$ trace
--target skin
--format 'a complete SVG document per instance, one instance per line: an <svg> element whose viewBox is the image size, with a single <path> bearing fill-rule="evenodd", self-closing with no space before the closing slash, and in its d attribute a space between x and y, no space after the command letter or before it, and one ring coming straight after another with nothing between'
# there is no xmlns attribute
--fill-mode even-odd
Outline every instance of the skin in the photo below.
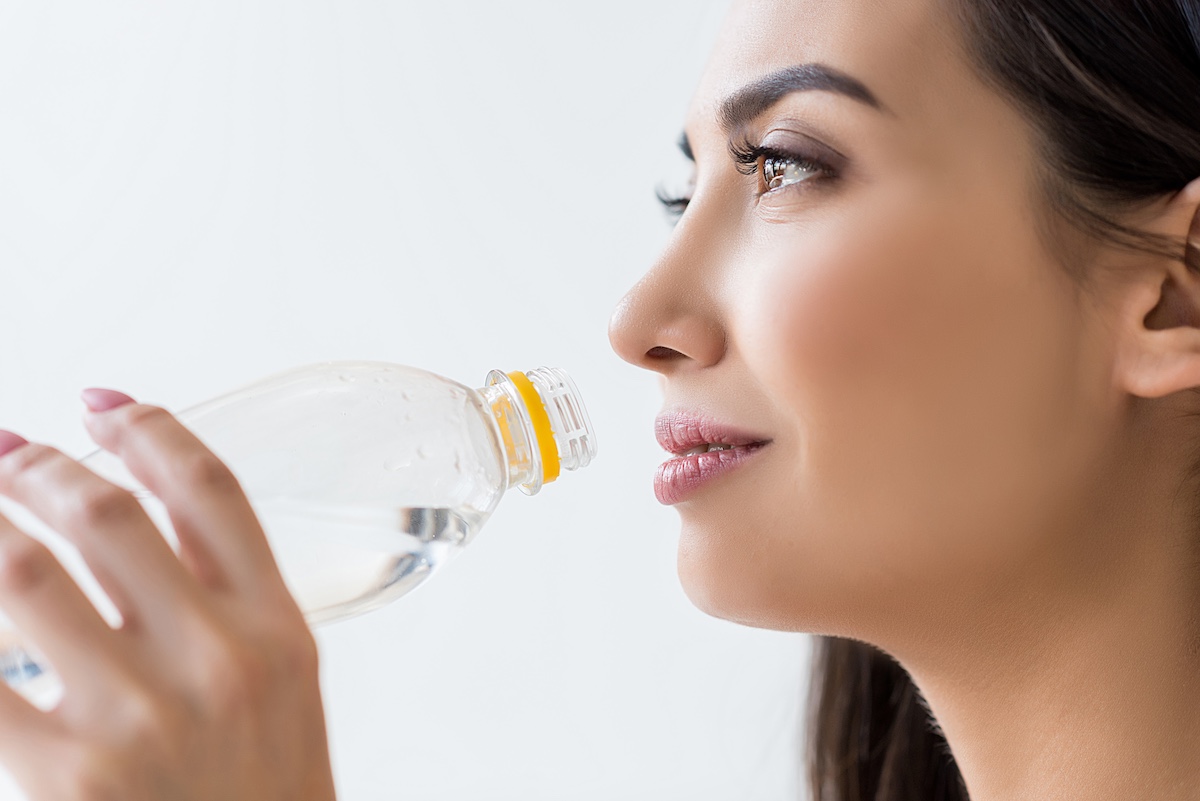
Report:
<svg viewBox="0 0 1200 801"><path fill-rule="evenodd" d="M1046 211L1033 176L1037 161L1029 122L971 71L954 21L935 0L746 0L736 3L687 114L686 133L696 160L691 199L663 256L621 303L610 326L612 345L625 360L663 376L664 411L700 413L772 440L764 450L680 503L679 574L690 599L707 613L748 625L859 638L891 652L910 671L945 731L974 800L1200 798L1200 532L1195 529L1196 397L1186 390L1200 385L1200 280L1182 262L1118 249L1059 229L1089 278L1077 281L1045 244ZM847 157L838 176L810 177L766 193L763 176L738 173L719 119L724 98L766 74L809 61L831 66L863 82L886 107L884 112L832 91L795 92L759 114L742 132L751 143L803 148L804 132ZM1200 241L1200 182L1129 212L1128 221L1173 237Z"/></svg>
<svg viewBox="0 0 1200 801"><path fill-rule="evenodd" d="M110 391L86 391L91 408L83 421L96 444L120 456L133 475L165 502L181 544L178 558L134 497L50 446L20 441L0 457L0 493L20 503L75 544L122 616L123 626L112 630L44 546L0 516L0 606L56 666L64 686L63 700L49 713L34 707L0 681L0 757L31 800L327 801L335 797L319 689L316 644L277 570L260 525L232 473L168 412ZM13 436L0 437L0 451L12 446Z"/></svg>
<svg viewBox="0 0 1200 801"><path fill-rule="evenodd" d="M974 799L1195 799L1200 776L1200 535L1195 530L1195 398L1188 390L1200 385L1200 280L1181 263L1078 240L1072 255L1089 269L1086 286L1071 278L1043 243L1030 128L1017 111L973 76L950 18L930 0L746 0L735 5L685 122L697 163L692 200L662 258L620 304L610 336L622 357L663 377L666 411L701 413L772 440L757 456L682 501L679 573L689 596L704 611L749 625L860 638L890 651L910 670L947 735ZM167 411L126 400L84 416L90 435L166 502L182 541L176 560L133 498L48 446L26 442L0 456L0 492L31 509L77 544L127 621L120 630L109 629L43 548L0 519L0 604L60 668L67 693L55 713L39 712L0 684L0 756L33 799L333 799L312 639L277 575L260 529L236 481ZM746 136L795 143L802 131L846 156L839 174L761 194L760 179L736 171L717 114L724 97L769 72L804 62L823 62L859 79L883 102L886 112L825 90L789 95L751 121ZM1200 244L1200 182L1139 208L1135 223Z"/></svg>

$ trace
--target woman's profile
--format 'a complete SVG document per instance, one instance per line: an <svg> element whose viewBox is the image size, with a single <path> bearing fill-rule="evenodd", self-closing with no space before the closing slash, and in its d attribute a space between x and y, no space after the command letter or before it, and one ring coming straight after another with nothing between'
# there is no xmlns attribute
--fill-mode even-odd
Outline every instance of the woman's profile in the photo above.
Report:
<svg viewBox="0 0 1200 801"><path fill-rule="evenodd" d="M695 166L689 187L662 200L678 216L669 246L617 308L608 336L622 359L662 376L664 400L655 433L670 457L658 471L654 491L681 514L678 572L690 599L704 612L745 625L817 634L807 755L812 801L1200 798L1200 427L1200 147L1200 1L1184 0L737 0L691 102L680 145ZM0 758L33 799L333 799L313 639L278 576L258 523L232 474L167 412L107 389L86 391L88 431L171 509L182 551L174 555L136 502L55 449L0 431L0 493L31 509L77 544L127 623L111 630L43 547L0 517L0 608L39 640L68 688L62 705L47 714L0 684Z"/></svg>

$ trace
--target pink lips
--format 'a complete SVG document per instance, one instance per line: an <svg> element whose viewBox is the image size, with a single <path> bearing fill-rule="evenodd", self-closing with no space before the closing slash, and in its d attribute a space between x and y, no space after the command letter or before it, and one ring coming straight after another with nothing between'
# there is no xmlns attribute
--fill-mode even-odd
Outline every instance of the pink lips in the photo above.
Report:
<svg viewBox="0 0 1200 801"><path fill-rule="evenodd" d="M656 419L656 434L659 445L676 456L659 466L655 478L655 494L660 503L671 505L681 502L705 484L742 464L768 444L770 440L747 432L741 431L709 419L687 414L663 414ZM685 455L696 448L714 444L732 447L723 449Z"/></svg>

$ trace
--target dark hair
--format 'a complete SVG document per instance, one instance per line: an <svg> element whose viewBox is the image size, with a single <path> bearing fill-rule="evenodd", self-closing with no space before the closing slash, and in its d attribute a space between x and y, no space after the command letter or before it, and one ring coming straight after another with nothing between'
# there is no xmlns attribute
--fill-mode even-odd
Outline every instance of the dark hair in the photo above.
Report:
<svg viewBox="0 0 1200 801"><path fill-rule="evenodd" d="M1075 267L1054 223L1063 222L1098 241L1178 259L1200 271L1200 252L1184 241L1139 230L1123 222L1124 214L1181 189L1200 175L1200 0L942 0L963 33L966 53L983 81L1009 99L1033 127L1038 155L1038 184L1046 209L1044 230L1068 267ZM812 801L967 801L967 791L944 736L911 678L895 660L875 647L855 640L816 636L809 701L808 768Z"/></svg>
<svg viewBox="0 0 1200 801"><path fill-rule="evenodd" d="M957 801L969 797L945 738L908 673L889 655L861 641L830 637L814 638L812 682L809 698L809 761L811 796L814 801Z"/></svg>

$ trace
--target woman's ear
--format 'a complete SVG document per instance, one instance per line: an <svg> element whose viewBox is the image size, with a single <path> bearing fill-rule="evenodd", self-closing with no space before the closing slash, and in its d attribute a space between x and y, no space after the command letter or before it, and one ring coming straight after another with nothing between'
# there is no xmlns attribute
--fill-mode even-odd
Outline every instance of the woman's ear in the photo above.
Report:
<svg viewBox="0 0 1200 801"><path fill-rule="evenodd" d="M1182 247L1179 260L1151 257L1134 268L1131 280L1123 283L1118 322L1120 326L1115 377L1120 386L1132 395L1147 398L1158 398L1200 385L1200 181L1198 177L1170 199L1150 228L1172 237L1187 238L1186 264Z"/></svg>

